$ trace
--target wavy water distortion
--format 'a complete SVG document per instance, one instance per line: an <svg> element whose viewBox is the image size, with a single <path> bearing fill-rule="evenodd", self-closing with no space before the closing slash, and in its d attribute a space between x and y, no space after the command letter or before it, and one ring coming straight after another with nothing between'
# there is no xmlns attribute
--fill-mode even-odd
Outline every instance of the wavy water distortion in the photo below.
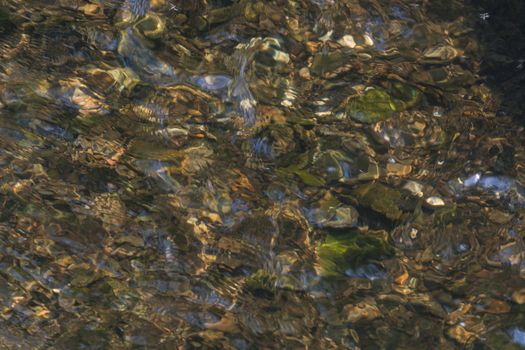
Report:
<svg viewBox="0 0 525 350"><path fill-rule="evenodd" d="M0 349L519 349L525 347L525 156L523 126L523 24L504 22L525 10L518 2L502 0L497 7L484 0L295 0L250 1L244 0L5 0L0 3Z"/></svg>

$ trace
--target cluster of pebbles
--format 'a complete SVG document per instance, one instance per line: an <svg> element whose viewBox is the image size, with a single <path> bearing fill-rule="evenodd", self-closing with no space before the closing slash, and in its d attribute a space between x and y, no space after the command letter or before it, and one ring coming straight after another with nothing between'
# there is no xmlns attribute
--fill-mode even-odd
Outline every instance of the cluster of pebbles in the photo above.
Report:
<svg viewBox="0 0 525 350"><path fill-rule="evenodd" d="M502 111L501 98L488 84L481 67L488 53L475 28L492 25L471 6L455 0L338 0L257 1L209 0L6 0L0 6L0 346L7 349L128 349L132 348L231 349L272 348L295 349L332 349L509 348L525 344L525 246L523 242L525 212L524 129Z"/></svg>

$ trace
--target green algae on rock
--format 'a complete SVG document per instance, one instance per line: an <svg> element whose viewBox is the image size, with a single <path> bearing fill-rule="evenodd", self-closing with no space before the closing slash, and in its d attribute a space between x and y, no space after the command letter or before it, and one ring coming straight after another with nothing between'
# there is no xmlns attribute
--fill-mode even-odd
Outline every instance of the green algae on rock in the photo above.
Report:
<svg viewBox="0 0 525 350"><path fill-rule="evenodd" d="M365 233L356 232L340 233L329 233L324 240L318 247L320 274L326 277L333 277L343 275L347 269L358 266L372 259L388 257L393 254L393 249L388 242L388 234L384 231L372 231Z"/></svg>
<svg viewBox="0 0 525 350"><path fill-rule="evenodd" d="M400 218L402 214L401 206L403 202L403 197L401 192L380 183L369 183L358 186L351 192L359 200L359 204L368 207L392 220L396 220Z"/></svg>
<svg viewBox="0 0 525 350"><path fill-rule="evenodd" d="M378 87L370 88L363 93L355 97L351 97L346 106L345 111L349 117L359 122L370 124L385 120L391 118L397 113L402 112L414 106L418 101L420 94L418 90L400 83L395 83L390 92L385 89Z"/></svg>
<svg viewBox="0 0 525 350"><path fill-rule="evenodd" d="M344 183L350 184L361 181L367 181L379 178L379 169L376 162L371 158L363 154L356 155L333 149L329 149L322 151L318 151L306 152L297 158L296 163L284 168L279 169L279 174L296 174L306 185L320 187L327 185L325 184Z"/></svg>

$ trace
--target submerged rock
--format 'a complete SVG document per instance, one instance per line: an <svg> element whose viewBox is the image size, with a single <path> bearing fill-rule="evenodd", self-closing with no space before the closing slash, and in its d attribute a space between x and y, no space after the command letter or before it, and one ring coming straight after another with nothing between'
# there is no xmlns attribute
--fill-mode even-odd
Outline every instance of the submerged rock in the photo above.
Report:
<svg viewBox="0 0 525 350"><path fill-rule="evenodd" d="M391 118L395 114L403 111L415 105L419 98L419 92L415 89L400 83L396 83L390 92L382 88L377 87L368 89L362 94L350 99L346 106L346 112L349 117L359 122L366 123L374 123Z"/></svg>
<svg viewBox="0 0 525 350"><path fill-rule="evenodd" d="M317 204L316 202L317 207L307 211L310 221L323 228L329 228L340 229L356 227L359 215L356 209L350 206L344 205L328 192Z"/></svg>
<svg viewBox="0 0 525 350"><path fill-rule="evenodd" d="M403 198L402 193L396 190L379 183L371 183L356 187L352 193L359 199L359 204L368 207L392 220L396 220L400 218L402 214L401 206L403 202Z"/></svg>
<svg viewBox="0 0 525 350"><path fill-rule="evenodd" d="M0 344L7 348L92 348L335 349L504 348L523 336L523 325L525 258L523 243L525 195L523 128L509 117L507 101L523 91L523 44L513 30L515 22L496 23L496 10L522 2L512 0L479 10L468 4L490 1L312 0L277 1L222 0L0 0L0 302L3 308ZM498 90L489 78L493 68L499 80L512 79ZM496 26L509 35L488 35ZM504 48L500 43L513 39L514 47ZM445 182L466 172L458 181Z"/></svg>
<svg viewBox="0 0 525 350"><path fill-rule="evenodd" d="M450 46L444 46L439 46L432 48L428 49L423 53L425 62L430 63L445 63L451 61L458 56L458 51L454 48Z"/></svg>
<svg viewBox="0 0 525 350"><path fill-rule="evenodd" d="M428 205L435 207L440 207L445 205L445 203L442 198L435 196L431 196L433 197L429 197L425 200Z"/></svg>
<svg viewBox="0 0 525 350"><path fill-rule="evenodd" d="M515 179L508 176L500 175L481 175L481 173L476 173L464 179L449 180L448 184L451 190L458 196L462 196L469 193L476 192L487 193L491 194L497 198L501 198L509 200L510 204L519 207L525 206L525 188Z"/></svg>
<svg viewBox="0 0 525 350"><path fill-rule="evenodd" d="M144 37L151 39L157 39L161 37L165 32L166 27L165 23L163 19L157 15L153 14L148 14L134 25L135 29L139 31Z"/></svg>
<svg viewBox="0 0 525 350"><path fill-rule="evenodd" d="M314 173L319 175L328 182L337 181L342 178L350 178L354 172L353 165L354 161L345 155L343 152L335 150L326 150L315 155L311 170Z"/></svg>
<svg viewBox="0 0 525 350"><path fill-rule="evenodd" d="M310 170L313 174L321 176L328 183L337 181L338 182L350 183L362 180L365 181L378 178L379 174L379 169L375 161L365 155L354 155L335 150L326 150L326 151L315 154L313 163Z"/></svg>
<svg viewBox="0 0 525 350"><path fill-rule="evenodd" d="M353 232L342 234L328 234L322 243L318 247L319 265L320 275L328 277L333 276L342 275L349 269L365 263L370 259L376 259L393 255L393 250L387 240L388 234L382 230L377 232L369 232L365 234L361 233Z"/></svg>
<svg viewBox="0 0 525 350"><path fill-rule="evenodd" d="M133 71L143 80L149 82L153 82L162 84L178 82L179 80L174 67L165 61L155 56L151 50L147 46L137 31L131 28L127 28L120 33L121 36L119 42L117 51L120 56Z"/></svg>
<svg viewBox="0 0 525 350"><path fill-rule="evenodd" d="M344 183L351 184L356 182L373 180L378 178L380 172L377 163L371 158L363 154L359 155L355 155L341 151L332 149L328 149L323 151L307 152L299 157L298 162L280 170L281 174L294 174L300 178L306 185L319 187L327 184L340 183Z"/></svg>
<svg viewBox="0 0 525 350"><path fill-rule="evenodd" d="M374 299L369 299L363 301L356 304L349 304L344 306L343 312L345 316L345 320L349 322L354 323L361 321L371 321L381 316L381 312L377 306Z"/></svg>
<svg viewBox="0 0 525 350"><path fill-rule="evenodd" d="M349 63L348 61L350 56L349 54L343 51L334 51L327 53L319 53L314 56L312 64L310 68L311 72L317 75L322 75L325 73L334 71L339 68L340 68ZM345 42L347 45L349 44Z"/></svg>

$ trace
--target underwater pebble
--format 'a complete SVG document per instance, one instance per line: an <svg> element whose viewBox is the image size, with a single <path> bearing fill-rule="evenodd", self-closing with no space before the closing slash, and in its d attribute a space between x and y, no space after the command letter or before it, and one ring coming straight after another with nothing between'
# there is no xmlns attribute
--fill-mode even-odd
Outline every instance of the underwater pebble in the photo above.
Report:
<svg viewBox="0 0 525 350"><path fill-rule="evenodd" d="M370 46L374 46L374 42L370 35L369 34L365 34L363 37L365 45Z"/></svg>
<svg viewBox="0 0 525 350"><path fill-rule="evenodd" d="M423 195L423 190L422 192L423 187L422 185L414 181L407 181L403 187L403 189L405 189L412 193L414 195L418 197L422 197Z"/></svg>
<svg viewBox="0 0 525 350"><path fill-rule="evenodd" d="M356 45L355 41L352 35L346 35L337 41L342 46L349 48L354 48Z"/></svg>
<svg viewBox="0 0 525 350"><path fill-rule="evenodd" d="M501 48L494 59L485 54L474 24L479 12L461 1L360 1L312 0L298 1L66 0L14 0L0 6L0 53L3 64L0 73L0 188L4 201L0 224L2 260L3 332L0 342L6 348L80 348L172 347L191 348L418 348L505 348L525 344L525 331L518 312L525 301L525 269L522 237L525 206L523 132L504 109L485 75L484 63L504 63L519 79L518 58ZM493 18L481 30L492 31Z"/></svg>
<svg viewBox="0 0 525 350"><path fill-rule="evenodd" d="M100 6L96 4L87 4L82 7L84 14L89 15L96 15L101 13L102 11Z"/></svg>
<svg viewBox="0 0 525 350"><path fill-rule="evenodd" d="M424 52L424 57L430 60L433 60L441 62L445 62L450 61L457 57L458 55L458 51L452 47L450 46L440 46L428 49Z"/></svg>
<svg viewBox="0 0 525 350"><path fill-rule="evenodd" d="M323 36L318 39L323 42L324 42L332 39L331 38L331 37L333 33L333 30L328 31L324 36Z"/></svg>
<svg viewBox="0 0 525 350"><path fill-rule="evenodd" d="M418 234L418 230L414 228L412 228L409 234L411 238L412 239L416 239Z"/></svg>
<svg viewBox="0 0 525 350"><path fill-rule="evenodd" d="M525 288L523 288L521 289L516 291L512 293L512 301L520 305L525 304Z"/></svg>
<svg viewBox="0 0 525 350"><path fill-rule="evenodd" d="M310 70L306 67L304 67L299 70L299 76L304 79L306 80L310 80L311 78Z"/></svg>
<svg viewBox="0 0 525 350"><path fill-rule="evenodd" d="M449 336L457 342L461 344L467 344L471 342L475 339L476 339L476 334L467 330L461 325L456 325L448 330L447 333Z"/></svg>
<svg viewBox="0 0 525 350"><path fill-rule="evenodd" d="M513 215L496 209L493 209L489 211L488 216L489 220L496 223L501 224L505 224L511 221L513 217Z"/></svg>
<svg viewBox="0 0 525 350"><path fill-rule="evenodd" d="M410 165L401 164L397 163L393 164L390 163L386 165L387 174L391 176L405 176L411 173L412 169L412 166Z"/></svg>
<svg viewBox="0 0 525 350"><path fill-rule="evenodd" d="M441 198L434 196L433 196L426 199L426 203L432 206L444 206L445 204L445 203Z"/></svg>
<svg viewBox="0 0 525 350"><path fill-rule="evenodd" d="M442 117L443 113L443 108L441 107L437 107L437 106L433 108L432 116L437 117L437 118Z"/></svg>
<svg viewBox="0 0 525 350"><path fill-rule="evenodd" d="M371 321L381 316L381 312L380 311L373 300L367 300L354 305L349 304L344 307L343 312L345 315L345 320L349 322L355 323L361 320Z"/></svg>
<svg viewBox="0 0 525 350"><path fill-rule="evenodd" d="M275 51L274 55L273 56L274 60L278 62L285 63L285 64L290 62L290 58L289 54L281 51Z"/></svg>
<svg viewBox="0 0 525 350"><path fill-rule="evenodd" d="M502 314L507 313L511 311L511 306L507 303L505 301L499 300L492 300L488 305L485 310L485 312L493 314Z"/></svg>

